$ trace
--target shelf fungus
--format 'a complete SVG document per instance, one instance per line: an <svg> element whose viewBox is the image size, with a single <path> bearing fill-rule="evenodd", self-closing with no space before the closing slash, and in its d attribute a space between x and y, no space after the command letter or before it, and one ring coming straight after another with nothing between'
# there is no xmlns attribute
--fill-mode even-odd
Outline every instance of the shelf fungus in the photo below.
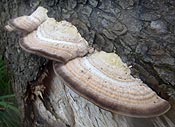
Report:
<svg viewBox="0 0 175 127"><path fill-rule="evenodd" d="M6 29L11 32L11 31L18 30L24 32L31 32L36 29L37 29L38 26L42 23L48 18L47 14L48 10L42 7L38 7L30 16L23 16L12 19L7 23L9 24L5 26Z"/></svg>
<svg viewBox="0 0 175 127"><path fill-rule="evenodd" d="M24 36L20 42L21 47L28 52L42 56L55 61L53 64L53 68L56 75L64 80L68 86L72 89L77 93L95 104L100 107L109 111L120 114L133 117L145 118L158 116L163 114L169 110L170 104L165 100L161 98L145 84L139 79L135 78L131 76L129 67L123 63L119 56L114 53L107 53L102 51L98 52L94 52L89 46L87 41L82 37L75 26L70 23L66 21L62 21L58 22L54 19L47 16L47 11L44 7L40 7L29 16L25 16L19 17L10 21L6 28L9 31L18 30L22 30L22 32L28 32L28 34Z"/></svg>
<svg viewBox="0 0 175 127"><path fill-rule="evenodd" d="M163 114L168 111L170 107L169 103L161 98L145 84L139 79L135 78L130 75L130 69L122 61L119 56L113 53L106 53L102 51L101 52L97 52L82 58L77 58L72 60L65 64L54 62L53 66L54 70L57 75L61 76L68 86L74 90L74 91L82 96L100 107L115 113L133 117L145 118L158 116Z"/></svg>
<svg viewBox="0 0 175 127"><path fill-rule="evenodd" d="M52 18L48 18L45 22L40 25L37 30L30 33L26 36L24 37L20 43L20 46L25 50L29 52L43 56L49 59L65 63L66 62L74 58L83 56L88 53L89 49L88 42L82 37L81 36L76 27L74 26L70 23L66 21L62 21L58 22L54 19Z"/></svg>

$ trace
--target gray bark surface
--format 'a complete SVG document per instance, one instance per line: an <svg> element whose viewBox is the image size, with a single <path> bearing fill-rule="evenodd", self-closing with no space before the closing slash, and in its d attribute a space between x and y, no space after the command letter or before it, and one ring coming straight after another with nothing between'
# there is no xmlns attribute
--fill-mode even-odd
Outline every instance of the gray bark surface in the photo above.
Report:
<svg viewBox="0 0 175 127"><path fill-rule="evenodd" d="M39 72L48 61L48 60L25 52L20 48L18 43L20 40L21 35L18 33L9 33L4 30L4 27L8 20L23 15L27 15L34 11L39 6L45 6L49 11L48 15L55 18L59 21L62 20L66 20L74 24L78 29L83 37L92 45L101 50L104 50L108 52L116 52L128 65L132 65L132 72L135 77L139 77L152 88L161 96L169 100L174 108L175 89L175 2L172 0L167 1L163 0L151 1L153 0L22 0L0 0L0 52L7 60L9 64L9 69L13 78L13 86L22 114L22 119L25 127L34 126L40 127L44 126L55 127L134 127L174 127L175 116L174 109L170 111L165 115L160 117L147 119L139 119L122 116L105 111L84 99L66 87L62 81L58 78L53 78L50 84L47 88L46 85L39 85L35 82L28 82L37 79L38 70ZM49 70L48 75L52 74ZM46 92L44 91L50 89Z"/></svg>

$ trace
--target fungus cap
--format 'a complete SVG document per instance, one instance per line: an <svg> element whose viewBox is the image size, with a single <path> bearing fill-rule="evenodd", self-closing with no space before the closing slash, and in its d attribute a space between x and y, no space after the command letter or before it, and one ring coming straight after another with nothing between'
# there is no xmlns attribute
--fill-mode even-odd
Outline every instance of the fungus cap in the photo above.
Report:
<svg viewBox="0 0 175 127"><path fill-rule="evenodd" d="M54 62L53 66L55 73L63 78L67 85L77 93L102 108L110 111L116 113L128 116L142 118L153 117L161 115L168 111L170 107L169 103L165 100L161 98L145 84L139 79L135 78L130 75L130 69L122 61L119 56L113 53L106 53L101 51L82 58L77 58L68 62L64 65L60 63Z"/></svg>
<svg viewBox="0 0 175 127"><path fill-rule="evenodd" d="M76 27L74 26L70 23L66 21L57 22L56 20L52 18L48 18L45 22L40 25L36 31L34 31L23 38L23 41L20 42L21 47L25 50L29 52L43 56L49 59L61 62L66 62L74 58L83 56L88 53L89 48L88 45L87 41L82 37L81 36Z"/></svg>
<svg viewBox="0 0 175 127"><path fill-rule="evenodd" d="M42 23L48 18L47 14L48 10L42 7L38 7L30 16L23 16L12 19L7 23L9 24L4 27L9 31L19 30L22 31L27 32L31 32L36 29L37 29L38 26Z"/></svg>

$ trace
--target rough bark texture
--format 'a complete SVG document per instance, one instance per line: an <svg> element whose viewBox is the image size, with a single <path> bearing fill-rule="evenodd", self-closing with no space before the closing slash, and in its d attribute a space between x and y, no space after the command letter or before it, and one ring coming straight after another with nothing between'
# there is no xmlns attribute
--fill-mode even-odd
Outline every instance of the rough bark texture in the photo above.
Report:
<svg viewBox="0 0 175 127"><path fill-rule="evenodd" d="M28 82L36 79L38 72L48 61L43 58L24 52L19 46L20 34L15 33L7 33L3 28L6 23L9 19L23 15L27 15L34 11L39 6L45 6L49 11L49 16L60 20L64 19L71 22L77 27L84 38L92 45L93 45L99 49L109 52L113 51L120 55L127 64L133 66L132 71L134 76L139 77L158 93L158 94L167 99L172 100L172 105L174 104L175 70L175 2L172 0L167 1L163 0L151 1L153 0L22 0L0 0L0 45L1 43L0 52L5 56L9 63L9 68L13 76L13 87L15 92L21 109L24 126L35 126L39 127L43 126L64 127L133 127L175 127L173 121L175 117L172 111L161 117L146 119L138 119L121 116L101 109L79 96L65 86L59 78L53 78L50 86L44 86L37 82ZM53 74L50 71L45 73Z"/></svg>

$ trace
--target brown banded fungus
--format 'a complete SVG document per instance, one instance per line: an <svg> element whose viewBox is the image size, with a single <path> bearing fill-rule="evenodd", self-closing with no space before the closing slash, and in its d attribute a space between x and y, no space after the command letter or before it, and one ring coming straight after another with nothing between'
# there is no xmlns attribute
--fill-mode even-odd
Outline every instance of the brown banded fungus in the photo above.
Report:
<svg viewBox="0 0 175 127"><path fill-rule="evenodd" d="M23 16L12 19L7 23L9 24L4 27L9 31L12 31L17 30L25 32L32 32L34 30L49 17L47 15L48 10L42 7L38 7L30 16Z"/></svg>
<svg viewBox="0 0 175 127"><path fill-rule="evenodd" d="M59 63L54 62L54 70L57 75L61 76L66 83L71 88L77 93L84 97L98 106L110 111L113 112L128 116L143 118L158 116L163 114L169 110L170 106L168 102L162 99L153 91L145 84L139 79L135 78L130 75L130 70L121 60L119 56L113 53L106 53L102 51L90 55L83 58L77 58L69 62L64 65Z"/></svg>
<svg viewBox="0 0 175 127"><path fill-rule="evenodd" d="M89 48L88 46L88 42L83 38L82 38L77 29L77 28L70 23L66 21L62 21L58 22L54 19L52 18L48 18L45 22L40 25L37 30L30 33L26 36L24 37L20 43L21 47L25 50L29 52L43 56L49 59L61 62L66 62L74 58L83 56L88 53Z"/></svg>
<svg viewBox="0 0 175 127"><path fill-rule="evenodd" d="M171 105L165 100L161 98L145 84L139 79L135 78L131 76L129 67L123 63L119 56L114 53L107 53L102 51L89 54L89 47L87 41L83 38L81 36L76 27L70 23L66 21L57 22L54 18L45 18L35 18L40 16L40 12L41 11L37 12L38 8L31 16L33 18L40 19L36 21L42 21L39 26L35 25L33 29L28 30L29 24L25 29L25 25L17 24L20 26L14 25L17 29L24 29L31 32L23 38L19 45L28 52L42 56L52 60L57 61L53 63L54 72L65 81L67 86L68 86L77 93L91 102L102 108L110 111L116 113L128 116L142 118L153 117L161 115L168 111ZM14 23L17 19L13 21Z"/></svg>

